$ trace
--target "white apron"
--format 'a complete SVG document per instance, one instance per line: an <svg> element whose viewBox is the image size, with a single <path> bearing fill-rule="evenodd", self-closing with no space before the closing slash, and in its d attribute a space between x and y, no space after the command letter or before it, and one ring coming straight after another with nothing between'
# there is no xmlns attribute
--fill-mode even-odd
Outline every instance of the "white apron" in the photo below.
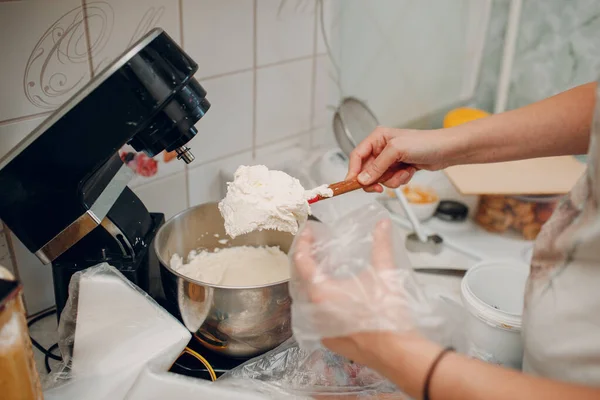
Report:
<svg viewBox="0 0 600 400"><path fill-rule="evenodd" d="M536 242L525 299L523 326L524 352L523 368L525 372L554 379L596 386L600 386L600 214L599 209L600 185L600 92L598 90L591 137L587 172L570 193L563 200L550 220L546 223Z"/></svg>

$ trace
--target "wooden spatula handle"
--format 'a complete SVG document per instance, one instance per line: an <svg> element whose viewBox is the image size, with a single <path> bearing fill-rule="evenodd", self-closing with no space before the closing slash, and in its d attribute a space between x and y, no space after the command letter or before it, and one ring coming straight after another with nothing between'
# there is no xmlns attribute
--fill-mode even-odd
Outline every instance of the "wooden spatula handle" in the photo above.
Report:
<svg viewBox="0 0 600 400"><path fill-rule="evenodd" d="M347 193L351 191L357 190L362 188L363 186L359 183L357 179L353 179L351 180L343 181L339 182L329 185L329 187L333 192L333 196L335 196Z"/></svg>
<svg viewBox="0 0 600 400"><path fill-rule="evenodd" d="M350 192L355 190L362 189L364 186L360 184L356 178L349 180L343 181L331 184L328 186L333 192L333 197ZM398 163L393 169L389 170L380 178L379 182L384 182L392 177L395 173L401 169L404 169L408 167L408 165L403 163ZM326 198L318 196L313 199L308 200L309 204L312 204L318 201Z"/></svg>

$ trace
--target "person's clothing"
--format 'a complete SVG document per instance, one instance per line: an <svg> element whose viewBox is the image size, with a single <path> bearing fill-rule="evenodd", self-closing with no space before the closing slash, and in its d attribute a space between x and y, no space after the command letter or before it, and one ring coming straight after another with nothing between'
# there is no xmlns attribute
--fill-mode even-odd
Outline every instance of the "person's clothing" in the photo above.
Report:
<svg viewBox="0 0 600 400"><path fill-rule="evenodd" d="M599 210L600 186L600 89L598 92L590 143L587 172L569 194L563 198L552 217L544 226L536 242L526 291L523 324L524 353L523 370L529 373L554 379L591 385L600 385L600 215Z"/></svg>

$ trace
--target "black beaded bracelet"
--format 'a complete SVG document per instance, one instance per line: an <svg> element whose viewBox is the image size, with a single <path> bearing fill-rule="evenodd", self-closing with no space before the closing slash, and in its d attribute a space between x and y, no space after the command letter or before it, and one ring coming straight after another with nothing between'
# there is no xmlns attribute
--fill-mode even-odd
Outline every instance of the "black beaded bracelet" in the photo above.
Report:
<svg viewBox="0 0 600 400"><path fill-rule="evenodd" d="M447 353L455 351L454 347L448 347L443 350L440 353L435 359L431 365L427 374L424 385L423 394L423 400L430 400L429 392L430 384L433 374L437 366L442 359Z"/></svg>

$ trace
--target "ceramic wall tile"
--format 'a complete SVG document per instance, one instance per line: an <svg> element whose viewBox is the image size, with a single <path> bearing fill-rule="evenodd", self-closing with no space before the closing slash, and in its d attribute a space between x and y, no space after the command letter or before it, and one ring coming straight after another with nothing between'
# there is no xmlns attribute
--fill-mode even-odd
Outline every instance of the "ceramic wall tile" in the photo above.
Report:
<svg viewBox="0 0 600 400"><path fill-rule="evenodd" d="M252 165L252 151L248 151L196 167L188 169L189 206L194 206L202 203L220 201L224 196L225 179L221 171L234 171L239 165Z"/></svg>
<svg viewBox="0 0 600 400"><path fill-rule="evenodd" d="M2 91L0 98L0 121L4 121L51 111L57 108L74 94L90 79L89 57L84 26L84 16L80 0L56 0L51 2L41 1L20 1L0 2L0 25L2 29L3 37L0 41L0 87Z"/></svg>
<svg viewBox="0 0 600 400"><path fill-rule="evenodd" d="M331 125L334 111L341 99L341 93L339 89L339 84L340 80L339 75L328 55L321 55L316 58L314 103L312 127L317 127Z"/></svg>
<svg viewBox="0 0 600 400"><path fill-rule="evenodd" d="M182 0L183 40L184 48L199 64L199 72L195 75L199 78L223 74L253 67L254 9L254 2L250 0Z"/></svg>
<svg viewBox="0 0 600 400"><path fill-rule="evenodd" d="M138 40L155 27L163 28L176 42L180 43L180 13L178 0L137 0L133 1L111 0L96 1L90 0L85 0L87 19L89 28L93 69L96 73L108 65Z"/></svg>
<svg viewBox="0 0 600 400"><path fill-rule="evenodd" d="M314 50L315 20L315 2L311 0L258 0L257 15L257 62L259 66L312 55Z"/></svg>
<svg viewBox="0 0 600 400"><path fill-rule="evenodd" d="M43 265L20 241L14 234L10 233L10 238L15 254L16 263L20 280L23 285L24 296L28 314L31 315L51 307L55 304L52 273L51 265Z"/></svg>
<svg viewBox="0 0 600 400"><path fill-rule="evenodd" d="M311 132L309 131L294 136L276 143L264 146L258 147L255 152L254 163L266 165L267 167L274 168L281 164L288 163L295 164L295 160L302 160L306 158L307 152L310 148Z"/></svg>
<svg viewBox="0 0 600 400"><path fill-rule="evenodd" d="M186 179L185 170L183 172L139 186L133 189L136 194L142 201L150 212L157 212L164 213L166 220L187 208L188 202Z"/></svg>
<svg viewBox="0 0 600 400"><path fill-rule="evenodd" d="M318 17L317 22L317 54L324 54L328 52L327 45L328 43L330 51L337 53L340 48L339 45L339 33L341 18L341 12L342 0L324 0L318 1L317 8ZM321 2L322 6L322 22L321 19ZM339 57L339 54L335 54L334 57Z"/></svg>
<svg viewBox="0 0 600 400"><path fill-rule="evenodd" d="M40 117L38 118L33 118L11 123L0 123L0 159L13 148L17 144L37 127L46 117Z"/></svg>
<svg viewBox="0 0 600 400"><path fill-rule="evenodd" d="M256 122L256 145L263 145L308 130L310 126L312 87L312 59L296 61L275 66L257 69Z"/></svg>
<svg viewBox="0 0 600 400"><path fill-rule="evenodd" d="M323 126L325 127L316 128L312 130L311 135L311 147L313 148L328 149L333 148L338 146L331 126Z"/></svg>
<svg viewBox="0 0 600 400"><path fill-rule="evenodd" d="M384 125L401 126L413 120L459 101L463 94L464 79L463 72L467 63L472 61L467 51L468 22L472 19L469 0L436 2L435 8L428 2L416 2L408 0L382 0L374 2L366 2L358 0L346 0L342 2L341 41L342 88L345 95L351 95L366 101Z"/></svg>
<svg viewBox="0 0 600 400"><path fill-rule="evenodd" d="M249 71L201 81L202 86L207 90L207 97L212 105L207 114L195 125L199 133L189 144L196 159L193 163L202 163L245 150L250 150L252 146L253 106L253 72Z"/></svg>

